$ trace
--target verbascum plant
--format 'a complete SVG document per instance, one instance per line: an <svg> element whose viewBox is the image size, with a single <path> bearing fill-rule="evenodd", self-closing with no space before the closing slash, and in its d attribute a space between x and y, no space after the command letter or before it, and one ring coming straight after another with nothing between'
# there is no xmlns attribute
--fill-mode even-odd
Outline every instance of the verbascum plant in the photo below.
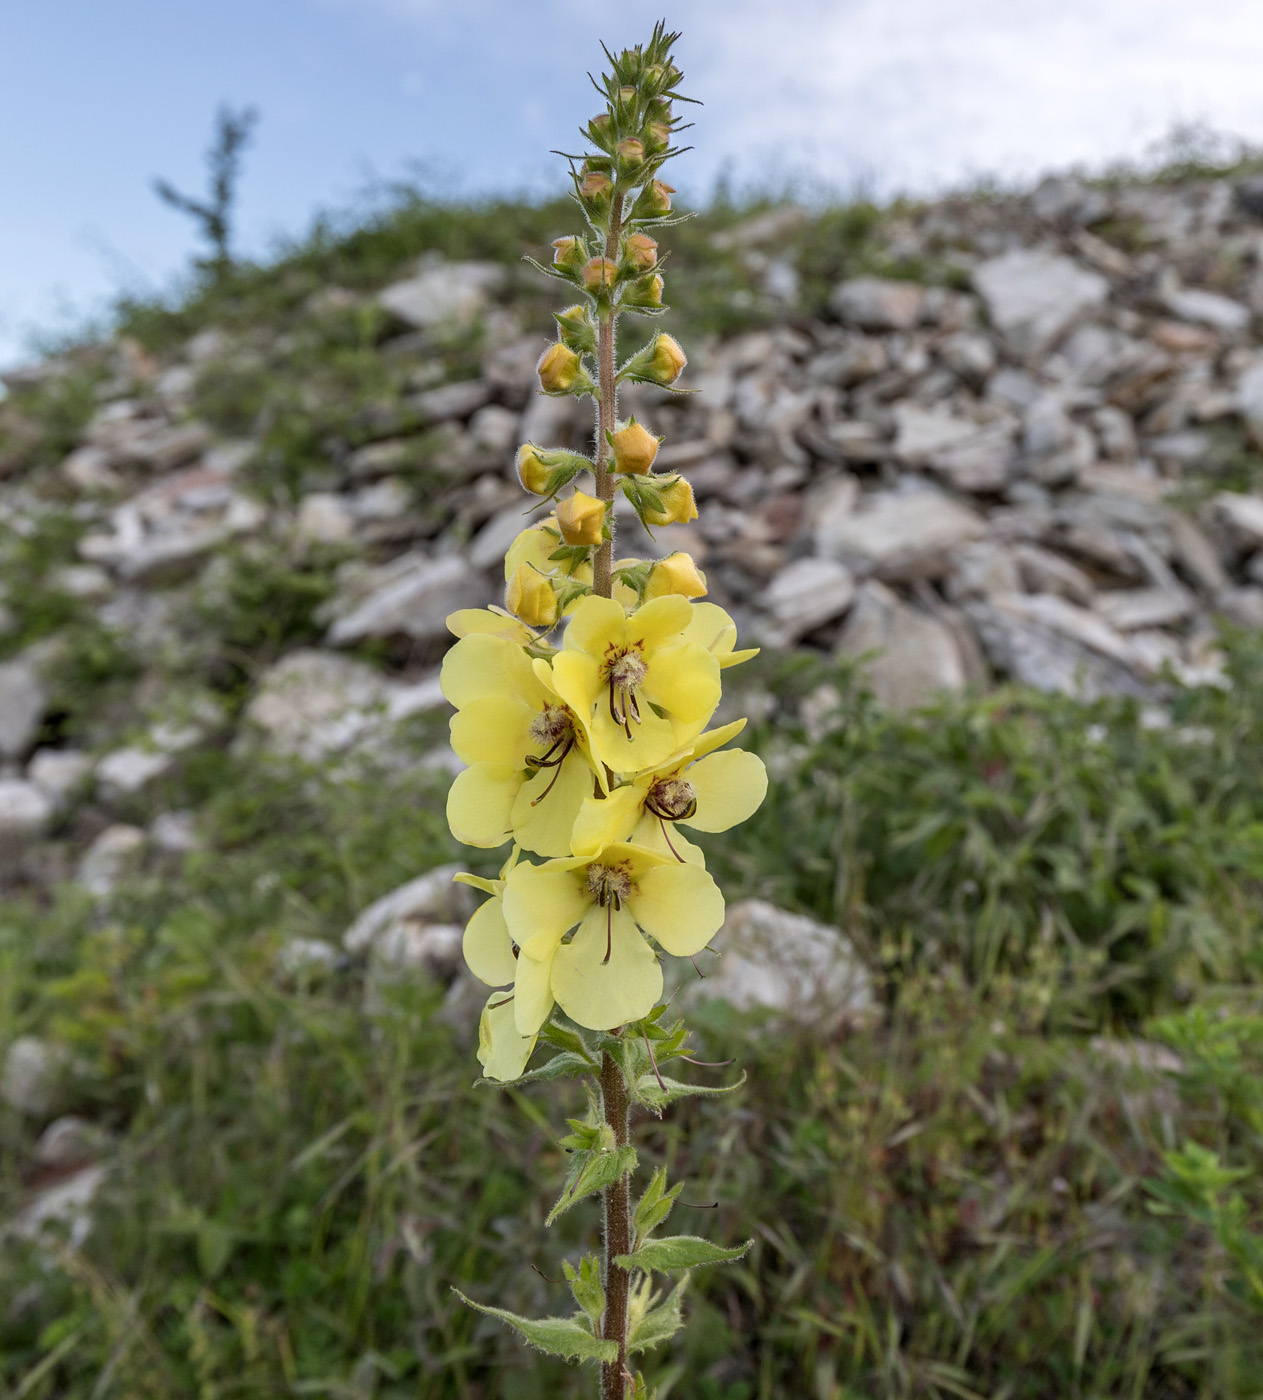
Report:
<svg viewBox="0 0 1263 1400"><path fill-rule="evenodd" d="M676 221L661 166L675 153L681 75L671 58L674 36L659 23L649 43L614 56L601 85L607 105L584 129L595 150L568 159L586 232L556 240L550 274L580 298L555 315L559 334L537 364L542 392L592 398L597 425L592 456L526 442L515 459L523 488L555 503L551 515L521 532L506 554L506 607L463 611L448 619L457 640L441 671L455 753L467 766L451 786L447 817L457 839L480 848L512 847L498 878L457 877L489 895L464 930L464 953L472 972L493 989L481 1017L478 1055L488 1082L514 1085L579 1077L587 1086L588 1112L559 1144L572 1155L568 1178L548 1222L597 1192L604 1197L604 1250L565 1268L578 1310L573 1316L532 1320L475 1302L545 1352L600 1366L602 1400L649 1396L630 1358L669 1339L682 1325L681 1301L690 1267L736 1259L749 1247L721 1248L693 1235L659 1235L681 1189L658 1167L633 1204L632 1182L640 1163L629 1136L629 1114L638 1109L658 1115L683 1096L728 1092L672 1079L663 1068L688 1056L688 1033L662 1003L664 956L697 959L724 922L724 898L684 829L721 833L752 814L765 795L767 774L757 756L727 747L745 721L706 730L721 696L721 672L754 654L735 650L736 627L723 609L704 601L706 579L688 554L615 560L613 495L620 488L647 529L696 519L693 491L679 473L655 470L660 441L643 423L618 417L619 384L638 382L675 390L687 360L673 337L659 333L618 364L615 329L623 312L653 318L665 311L662 257L652 232ZM541 1040L557 1053L533 1070L527 1065Z"/></svg>

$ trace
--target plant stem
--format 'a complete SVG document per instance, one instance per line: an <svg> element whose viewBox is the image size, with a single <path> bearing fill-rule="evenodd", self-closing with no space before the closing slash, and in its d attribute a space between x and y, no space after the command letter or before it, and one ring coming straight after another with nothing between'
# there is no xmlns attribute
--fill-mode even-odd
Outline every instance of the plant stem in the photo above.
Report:
<svg viewBox="0 0 1263 1400"><path fill-rule="evenodd" d="M606 470L610 449L606 434L614 429L617 406L617 387L615 377L615 313L611 307L601 318L598 327L598 386L600 395L597 416L595 485L598 498L612 504L615 488L614 473ZM606 512L612 538L602 541L597 550L594 565L593 591L597 596L612 597L612 570L614 517L612 507ZM606 260L617 263L622 229L623 195L614 194L604 253Z"/></svg>
<svg viewBox="0 0 1263 1400"><path fill-rule="evenodd" d="M605 1230L604 1235L605 1252L603 1281L606 1299L602 1336L618 1342L617 1360L602 1365L601 1400L626 1400L629 1273L613 1263L614 1257L631 1251L629 1174L624 1174L604 1191ZM626 1146L629 1140L629 1110L627 1090L621 1069L607 1051L602 1056L601 1079L602 1098L605 1120L612 1130L617 1147Z"/></svg>

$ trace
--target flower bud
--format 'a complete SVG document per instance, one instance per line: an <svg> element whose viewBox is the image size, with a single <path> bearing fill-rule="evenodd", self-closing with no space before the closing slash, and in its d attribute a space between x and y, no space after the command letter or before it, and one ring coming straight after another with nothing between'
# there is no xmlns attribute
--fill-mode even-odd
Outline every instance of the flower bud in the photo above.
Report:
<svg viewBox="0 0 1263 1400"><path fill-rule="evenodd" d="M645 150L650 155L658 155L669 147L671 136L671 126L665 122L650 122L645 129Z"/></svg>
<svg viewBox="0 0 1263 1400"><path fill-rule="evenodd" d="M643 233L635 233L625 240L623 252L623 260L627 267L636 272L647 272L656 265L658 257L658 243L648 235Z"/></svg>
<svg viewBox="0 0 1263 1400"><path fill-rule="evenodd" d="M608 175L597 170L586 170L580 183L579 192L582 199L593 201L609 197L614 187Z"/></svg>
<svg viewBox="0 0 1263 1400"><path fill-rule="evenodd" d="M577 353L595 353L597 348L597 328L591 318L587 304L579 303L553 315L558 324L562 343Z"/></svg>
<svg viewBox="0 0 1263 1400"><path fill-rule="evenodd" d="M560 270L569 273L577 272L583 265L587 257L587 252L582 240L577 235L556 239L552 245L554 250L553 265Z"/></svg>
<svg viewBox="0 0 1263 1400"><path fill-rule="evenodd" d="M551 629L558 617L557 599L551 579L525 562L517 568L509 580L506 590L506 608L528 626Z"/></svg>
<svg viewBox="0 0 1263 1400"><path fill-rule="evenodd" d="M643 142L637 138L626 138L618 143L615 149L621 169L626 173L631 174L643 164L645 151Z"/></svg>
<svg viewBox="0 0 1263 1400"><path fill-rule="evenodd" d="M658 308L662 307L663 278L656 273L635 280L624 292L621 301L622 307L626 309L647 308Z"/></svg>
<svg viewBox="0 0 1263 1400"><path fill-rule="evenodd" d="M705 577L697 568L695 562L687 552L678 551L651 565L644 595L645 601L669 594L677 594L689 599L700 598L708 592Z"/></svg>
<svg viewBox="0 0 1263 1400"><path fill-rule="evenodd" d="M617 473L645 474L650 471L659 447L659 440L633 417L624 428L611 434L609 439L613 454L613 468Z"/></svg>
<svg viewBox="0 0 1263 1400"><path fill-rule="evenodd" d="M618 271L617 265L609 259L598 257L589 260L582 269L582 283L585 290L594 295L606 292L614 286Z"/></svg>
<svg viewBox="0 0 1263 1400"><path fill-rule="evenodd" d="M642 518L649 525L662 526L687 522L699 517L691 486L683 477L677 476L671 481L655 488L662 504L661 510L647 505Z"/></svg>
<svg viewBox="0 0 1263 1400"><path fill-rule="evenodd" d="M557 523L565 543L572 546L585 546L598 544L602 541L606 509L606 503L581 491L575 491L573 495L558 503L556 513Z"/></svg>
<svg viewBox="0 0 1263 1400"><path fill-rule="evenodd" d="M678 342L669 334L659 334L655 340L652 354L646 370L646 378L663 386L672 385L679 377L688 360Z"/></svg>
<svg viewBox="0 0 1263 1400"><path fill-rule="evenodd" d="M561 342L555 342L544 351L537 365L537 372L543 392L551 394L562 394L570 392L579 382L584 373L580 358L575 352Z"/></svg>
<svg viewBox="0 0 1263 1400"><path fill-rule="evenodd" d="M631 215L632 220L662 218L671 210L671 195L675 192L674 188L659 180L653 180L642 189L632 208Z"/></svg>
<svg viewBox="0 0 1263 1400"><path fill-rule="evenodd" d="M609 112L602 112L592 118L588 125L588 134L591 140L603 150L608 152L612 145L612 119Z"/></svg>
<svg viewBox="0 0 1263 1400"><path fill-rule="evenodd" d="M527 443L521 446L516 455L515 464L519 481L525 490L537 495L547 495L547 483L552 474L552 469L543 463L538 454L538 450L533 444Z"/></svg>

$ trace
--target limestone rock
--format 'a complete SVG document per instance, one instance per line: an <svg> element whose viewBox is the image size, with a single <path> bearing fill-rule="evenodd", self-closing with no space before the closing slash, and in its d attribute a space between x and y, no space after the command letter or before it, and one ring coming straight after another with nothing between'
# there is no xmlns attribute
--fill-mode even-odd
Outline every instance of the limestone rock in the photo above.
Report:
<svg viewBox="0 0 1263 1400"><path fill-rule="evenodd" d="M56 808L61 808L81 789L85 787L93 767L93 759L81 751L44 748L36 751L27 766L26 778L47 795Z"/></svg>
<svg viewBox="0 0 1263 1400"><path fill-rule="evenodd" d="M25 1035L15 1039L9 1047L0 1079L0 1100L19 1113L32 1118L52 1117L64 1101L68 1056L63 1047L33 1036Z"/></svg>
<svg viewBox="0 0 1263 1400"><path fill-rule="evenodd" d="M868 582L860 590L838 643L838 655L855 658L875 653L866 663L865 676L877 700L888 708L905 711L927 703L942 691L961 691L967 682L964 660L951 629L935 616L909 606L880 583Z"/></svg>
<svg viewBox="0 0 1263 1400"><path fill-rule="evenodd" d="M334 602L328 640L334 646L350 645L374 637L406 636L421 642L437 642L447 639L446 618L453 610L484 605L490 600L468 564L456 555L434 560L420 554L407 554L376 570L366 571Z"/></svg>
<svg viewBox="0 0 1263 1400"><path fill-rule="evenodd" d="M353 744L385 714L389 690L386 680L370 665L325 651L300 649L283 658L261 676L259 687L245 710L246 721L261 730L271 750L316 762Z"/></svg>
<svg viewBox="0 0 1263 1400"><path fill-rule="evenodd" d="M943 405L925 409L911 402L895 406L896 437L893 448L894 455L908 466L928 466L959 491L988 492L999 490L1011 476L1015 460L1012 431L1007 422L980 424L969 418L959 416Z"/></svg>
<svg viewBox="0 0 1263 1400"><path fill-rule="evenodd" d="M770 645L788 645L817 627L842 615L851 604L855 593L854 578L845 566L832 560L807 557L794 560L776 575L762 596L761 602L770 615L770 622L762 634Z"/></svg>
<svg viewBox="0 0 1263 1400"><path fill-rule="evenodd" d="M503 281L504 269L498 264L482 262L437 262L426 266L415 276L388 286L378 296L379 303L406 324L423 330L447 324L468 325L485 306L489 292Z"/></svg>
<svg viewBox="0 0 1263 1400"><path fill-rule="evenodd" d="M90 845L79 864L76 879L94 898L103 899L112 894L122 876L137 863L147 843L146 833L139 827L119 823L105 828Z"/></svg>
<svg viewBox="0 0 1263 1400"><path fill-rule="evenodd" d="M417 930L435 926L445 929L454 926L460 931L481 900L468 887L452 880L462 867L456 863L436 867L390 892L367 907L344 933L341 944L349 954L358 955L382 944L399 951L420 946L412 936ZM447 948L451 939L445 932L439 941ZM454 949L459 957L459 936Z"/></svg>
<svg viewBox="0 0 1263 1400"><path fill-rule="evenodd" d="M1164 303L1173 314L1185 320L1207 325L1224 332L1233 333L1243 329L1249 324L1250 314L1249 308L1234 300L1202 289L1179 289L1166 292Z"/></svg>
<svg viewBox="0 0 1263 1400"><path fill-rule="evenodd" d="M31 838L42 834L54 815L54 803L43 789L30 782L17 779L0 779L0 838Z"/></svg>
<svg viewBox="0 0 1263 1400"><path fill-rule="evenodd" d="M947 569L954 550L984 534L983 521L975 512L932 490L882 494L868 498L857 510L841 515L817 526L817 548L822 554L847 564L861 574L874 574L887 582L941 576Z"/></svg>
<svg viewBox="0 0 1263 1400"><path fill-rule="evenodd" d="M830 298L830 304L844 322L855 325L865 330L905 331L914 328L920 319L925 295L924 288L916 283L886 280L870 277L864 277L843 282L836 287Z"/></svg>
<svg viewBox="0 0 1263 1400"><path fill-rule="evenodd" d="M974 284L985 303L992 321L1019 354L1028 357L1045 349L1080 316L1104 303L1110 286L1102 275L1083 269L1069 259L1041 248L1008 251L979 265L973 273Z"/></svg>
<svg viewBox="0 0 1263 1400"><path fill-rule="evenodd" d="M20 658L0 664L0 757L14 758L26 751L38 731L47 703L46 691L37 669L30 659Z"/></svg>

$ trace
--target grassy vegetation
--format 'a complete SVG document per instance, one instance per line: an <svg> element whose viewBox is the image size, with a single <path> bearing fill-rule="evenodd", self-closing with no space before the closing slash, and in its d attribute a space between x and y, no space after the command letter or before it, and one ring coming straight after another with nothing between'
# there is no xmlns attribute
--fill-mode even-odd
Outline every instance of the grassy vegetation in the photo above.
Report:
<svg viewBox="0 0 1263 1400"><path fill-rule="evenodd" d="M721 1203L688 1225L725 1242L753 1232L757 1248L743 1265L697 1278L683 1350L655 1361L661 1395L723 1400L763 1397L1243 1397L1263 1391L1255 1260L1260 1146L1257 911L1263 856L1263 785L1258 778L1263 656L1241 644L1233 649L1237 689L1181 699L1174 729L1151 729L1128 701L1087 705L1015 695L952 703L914 719L882 715L842 674L836 727L813 743L793 717L821 676L782 666L766 675L780 708L756 739L780 776L766 810L717 861L732 898L753 892L838 920L882 975L882 1020L832 1037L755 1025L718 1005L698 1019L706 1059L736 1055L751 1079L735 1100L685 1104L639 1129L647 1154L691 1179L685 1200ZM444 781L414 761L436 737L425 725L405 758L331 774L211 751L146 800L156 812L195 804L203 814L204 850L141 873L104 909L67 890L48 906L10 906L0 922L0 1043L33 1032L66 1047L73 1065L68 1103L115 1135L97 1226L82 1249L10 1243L0 1258L0 1394L27 1397L449 1397L524 1400L583 1394L575 1373L524 1357L506 1335L453 1302L449 1285L528 1313L558 1307L561 1258L593 1240L595 1205L542 1230L549 1186L565 1174L556 1136L568 1092L472 1090L472 1008L444 1010L444 989L418 973L365 1000L366 967L349 958L327 969L285 974L276 953L290 937L335 939L366 902L454 852L441 815ZM0 1118L0 1214L16 1208L33 1176L37 1122ZM1160 1038L1183 1055L1183 1074L1144 1072L1092 1036Z"/></svg>

